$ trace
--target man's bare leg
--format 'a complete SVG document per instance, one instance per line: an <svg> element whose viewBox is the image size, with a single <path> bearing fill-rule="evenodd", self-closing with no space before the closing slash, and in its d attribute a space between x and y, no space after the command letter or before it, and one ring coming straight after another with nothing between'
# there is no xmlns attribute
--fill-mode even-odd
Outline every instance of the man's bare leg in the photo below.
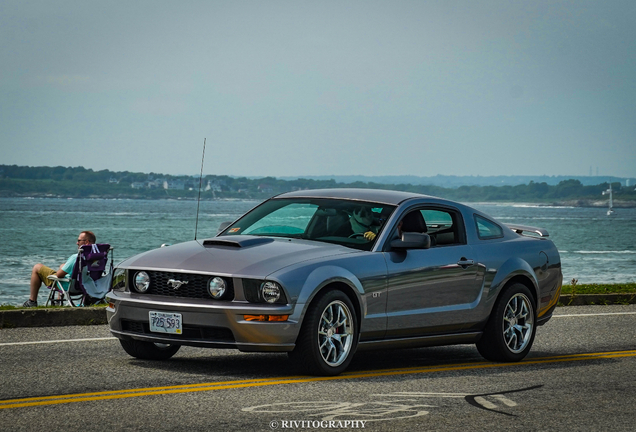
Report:
<svg viewBox="0 0 636 432"><path fill-rule="evenodd" d="M42 283L38 274L38 271L42 268L43 264L39 263L34 265L32 271L30 283L30 301L37 302L38 293L41 287Z"/></svg>

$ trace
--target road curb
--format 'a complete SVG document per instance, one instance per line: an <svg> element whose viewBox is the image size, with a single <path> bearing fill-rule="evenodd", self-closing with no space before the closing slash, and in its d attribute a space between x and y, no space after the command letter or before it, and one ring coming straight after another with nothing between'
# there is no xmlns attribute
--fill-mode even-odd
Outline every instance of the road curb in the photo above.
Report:
<svg viewBox="0 0 636 432"><path fill-rule="evenodd" d="M4 310L0 311L0 328L31 327L42 327L84 325L94 325L107 323L105 307L88 307L72 308L68 308L46 308L26 309Z"/></svg>
<svg viewBox="0 0 636 432"><path fill-rule="evenodd" d="M107 324L106 312L104 307L82 307L78 308L43 308L6 310L0 311L0 328L31 327L41 327ZM636 293L628 293L626 294L603 294L561 295L559 301L558 306L596 305L636 304Z"/></svg>
<svg viewBox="0 0 636 432"><path fill-rule="evenodd" d="M628 304L636 304L636 293L624 293L622 294L597 294L561 295L559 299L559 306L597 305Z"/></svg>

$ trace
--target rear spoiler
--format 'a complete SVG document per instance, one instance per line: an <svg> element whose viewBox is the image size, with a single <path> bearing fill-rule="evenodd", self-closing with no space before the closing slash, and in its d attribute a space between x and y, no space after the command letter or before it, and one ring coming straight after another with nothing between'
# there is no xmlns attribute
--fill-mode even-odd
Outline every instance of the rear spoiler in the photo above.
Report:
<svg viewBox="0 0 636 432"><path fill-rule="evenodd" d="M537 227L523 225L513 224L504 224L509 228L518 234L523 235L526 233L536 234L540 237L549 237L549 233L545 229Z"/></svg>

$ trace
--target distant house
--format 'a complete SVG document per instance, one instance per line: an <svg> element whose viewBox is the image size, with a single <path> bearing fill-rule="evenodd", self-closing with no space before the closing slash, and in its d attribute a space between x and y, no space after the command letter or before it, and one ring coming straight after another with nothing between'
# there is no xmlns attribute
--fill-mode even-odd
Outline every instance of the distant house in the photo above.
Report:
<svg viewBox="0 0 636 432"><path fill-rule="evenodd" d="M164 180L163 184L163 188L165 189L184 190L185 188L185 182L182 180Z"/></svg>
<svg viewBox="0 0 636 432"><path fill-rule="evenodd" d="M142 189L146 187L146 184L143 182L132 182L130 186L134 189Z"/></svg>
<svg viewBox="0 0 636 432"><path fill-rule="evenodd" d="M151 189L163 188L164 184L164 180L162 179L154 179L156 180L151 180L147 182L147 187Z"/></svg>
<svg viewBox="0 0 636 432"><path fill-rule="evenodd" d="M213 190L211 191L215 192L221 192L222 190L221 185L216 182L214 182L208 181L206 186L205 189L207 191Z"/></svg>
<svg viewBox="0 0 636 432"><path fill-rule="evenodd" d="M109 179L109 183L119 183L118 179L113 177L110 177Z"/></svg>
<svg viewBox="0 0 636 432"><path fill-rule="evenodd" d="M259 192L266 193L273 193L273 189L270 185L264 184L259 184L258 189Z"/></svg>

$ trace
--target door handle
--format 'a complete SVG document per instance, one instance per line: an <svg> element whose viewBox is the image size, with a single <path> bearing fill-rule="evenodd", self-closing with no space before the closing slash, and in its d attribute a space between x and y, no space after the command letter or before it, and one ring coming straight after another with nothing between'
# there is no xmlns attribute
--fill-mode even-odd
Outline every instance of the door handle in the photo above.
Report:
<svg viewBox="0 0 636 432"><path fill-rule="evenodd" d="M457 265L462 266L460 267L466 268L475 264L473 259L467 259L463 257L457 262Z"/></svg>

